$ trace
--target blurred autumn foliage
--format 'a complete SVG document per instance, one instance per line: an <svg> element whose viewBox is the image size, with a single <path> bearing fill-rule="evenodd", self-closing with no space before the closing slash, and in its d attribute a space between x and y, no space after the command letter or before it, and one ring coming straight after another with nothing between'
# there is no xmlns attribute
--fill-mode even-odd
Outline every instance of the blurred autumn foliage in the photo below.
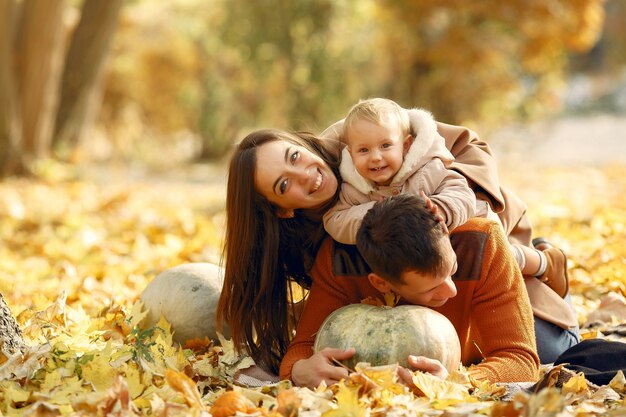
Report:
<svg viewBox="0 0 626 417"><path fill-rule="evenodd" d="M417 106L428 108L443 122L487 126L552 114L561 108L565 85L575 70L600 69L605 74L620 74L625 61L622 23L626 7L620 0L579 0L485 1L309 0L290 1L188 0L165 2L142 0L130 2L6 0L0 9L1 35L0 90L0 172L7 174L29 168L33 160L53 156L73 161L90 160L145 161L165 164L197 158L220 158L232 143L251 129L268 126L317 132L344 115L351 104L367 96L387 96L408 107ZM27 68L49 68L34 76ZM21 86L13 95L13 80Z"/></svg>

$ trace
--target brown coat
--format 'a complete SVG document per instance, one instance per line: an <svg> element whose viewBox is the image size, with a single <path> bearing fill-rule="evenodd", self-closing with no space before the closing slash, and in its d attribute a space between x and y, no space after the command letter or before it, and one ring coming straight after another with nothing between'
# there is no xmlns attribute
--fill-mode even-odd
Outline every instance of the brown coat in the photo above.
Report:
<svg viewBox="0 0 626 417"><path fill-rule="evenodd" d="M498 214L509 242L532 247L531 241L532 233L532 226L526 214L527 206L516 194L500 185L497 163L488 144L480 139L477 133L465 127L436 122L438 132L445 140L446 146L455 158L449 168L457 171L464 175L476 195L477 200L484 200L488 201L493 211ZM563 328L569 328L577 325L577 318L570 305L546 285L533 278L527 278L525 281L534 315ZM323 137L342 140L343 119L328 127L321 135ZM412 110L408 110L410 117Z"/></svg>

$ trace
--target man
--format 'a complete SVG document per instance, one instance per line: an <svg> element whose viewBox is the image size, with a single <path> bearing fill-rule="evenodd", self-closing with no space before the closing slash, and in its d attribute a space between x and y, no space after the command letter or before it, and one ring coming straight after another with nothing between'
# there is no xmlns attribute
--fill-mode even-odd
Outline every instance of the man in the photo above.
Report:
<svg viewBox="0 0 626 417"><path fill-rule="evenodd" d="M461 343L462 361L466 366L476 364L468 372L477 380L487 379L494 382L535 381L538 377L539 360L537 356L532 312L521 273L511 254L505 237L496 223L476 218L455 229L451 235L423 201L412 195L400 195L376 204L365 216L357 237L357 247L340 244L329 238L320 247L312 273L313 284L294 339L281 363L280 377L291 379L297 385L315 387L323 380L330 384L347 377L347 371L333 363L332 359L342 360L352 356L355 350L326 349L314 354L312 348L317 331L326 317L336 309L369 297L382 298L382 293L391 290L401 297L401 303L424 305L444 314L454 325ZM438 361L423 357L409 356L409 363L415 368L445 378L448 373Z"/></svg>

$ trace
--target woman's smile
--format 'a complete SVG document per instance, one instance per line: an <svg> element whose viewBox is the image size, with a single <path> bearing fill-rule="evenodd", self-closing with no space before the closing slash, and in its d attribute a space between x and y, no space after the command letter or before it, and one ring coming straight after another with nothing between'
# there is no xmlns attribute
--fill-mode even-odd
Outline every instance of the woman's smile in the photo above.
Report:
<svg viewBox="0 0 626 417"><path fill-rule="evenodd" d="M317 192L320 188L323 182L323 175L318 168L317 173L317 177L309 194L311 194Z"/></svg>
<svg viewBox="0 0 626 417"><path fill-rule="evenodd" d="M333 198L339 185L336 176L327 164L318 156L305 148L286 141L279 140L259 146L256 152L257 162L255 172L255 185L259 193L268 200L279 207L286 210L315 208L323 205Z"/></svg>

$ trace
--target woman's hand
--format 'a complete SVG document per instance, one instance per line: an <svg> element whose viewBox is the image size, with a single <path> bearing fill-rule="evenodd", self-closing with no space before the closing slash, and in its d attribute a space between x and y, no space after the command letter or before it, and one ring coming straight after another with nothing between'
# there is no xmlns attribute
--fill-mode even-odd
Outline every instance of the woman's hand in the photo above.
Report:
<svg viewBox="0 0 626 417"><path fill-rule="evenodd" d="M298 361L293 365L291 379L298 386L308 387L314 389L323 381L330 385L348 377L349 373L347 369L343 367L335 365L331 359L340 360L350 359L355 353L355 348L345 349L341 349L325 348L307 359L303 359Z"/></svg>
<svg viewBox="0 0 626 417"><path fill-rule="evenodd" d="M417 370L431 374L441 379L445 380L449 374L446 368L442 365L440 361L422 356L418 356L408 355L408 362L411 367ZM409 386L413 385L411 372L407 368L400 367L398 370L398 375L403 382Z"/></svg>

